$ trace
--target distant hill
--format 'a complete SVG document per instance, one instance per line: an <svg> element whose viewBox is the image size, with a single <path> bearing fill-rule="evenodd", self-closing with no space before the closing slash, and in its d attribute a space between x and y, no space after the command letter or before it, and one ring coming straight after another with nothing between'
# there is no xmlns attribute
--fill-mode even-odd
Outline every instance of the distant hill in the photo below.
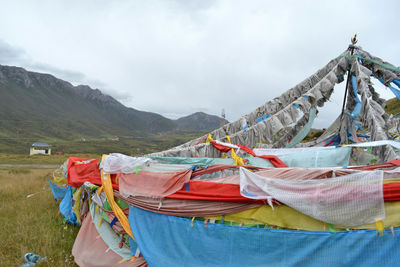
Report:
<svg viewBox="0 0 400 267"><path fill-rule="evenodd" d="M187 129L199 131L210 131L220 127L225 124L229 122L228 121L220 117L214 115L210 115L202 112L197 112L188 116L180 118L176 120L175 121L178 126L183 129Z"/></svg>
<svg viewBox="0 0 400 267"><path fill-rule="evenodd" d="M195 124L202 127L195 127L186 119L182 118L175 121L164 117L156 113L142 111L126 107L111 96L103 94L100 90L83 85L75 86L51 75L27 71L21 67L4 66L0 65L0 142L11 148L22 144L27 145L36 141L57 140L86 140L96 138L111 139L116 137L135 138L147 138L153 134L174 133L178 131L187 131L212 129L212 125L219 127L219 123L215 123L207 116L216 117L205 114L199 117L194 116ZM1 151L6 146L0 146ZM185 122L180 124L181 119Z"/></svg>
<svg viewBox="0 0 400 267"><path fill-rule="evenodd" d="M385 111L390 114L396 115L396 114L400 113L400 100L396 99L398 98L393 98L386 101Z"/></svg>

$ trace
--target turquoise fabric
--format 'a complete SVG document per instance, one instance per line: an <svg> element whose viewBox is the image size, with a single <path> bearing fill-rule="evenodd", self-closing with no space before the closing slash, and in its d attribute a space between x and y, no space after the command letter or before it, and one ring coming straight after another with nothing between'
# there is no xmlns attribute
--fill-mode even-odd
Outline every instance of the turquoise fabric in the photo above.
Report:
<svg viewBox="0 0 400 267"><path fill-rule="evenodd" d="M394 229L394 236L389 229L384 231L384 236L378 236L374 230L328 232L282 230L243 227L209 223L205 227L204 222L177 217L154 213L130 205L129 222L142 254L151 267L193 267L197 266L232 267L253 266L251 267L280 266L312 267L349 266L399 266L400 256L397 252L400 248L400 229Z"/></svg>
<svg viewBox="0 0 400 267"><path fill-rule="evenodd" d="M332 147L332 149L313 150L305 152L282 155L277 156L290 167L314 168L333 167L341 167L349 164L351 149L350 147ZM234 165L233 159L229 158L224 159L220 158L195 158L173 157L151 157L161 163L195 165L204 166L221 164L228 165ZM249 161L248 165L267 168L274 167L268 160L256 157L246 157Z"/></svg>
<svg viewBox="0 0 400 267"><path fill-rule="evenodd" d="M315 118L316 116L316 110L315 108L311 108L309 114L309 120L297 134L297 135L292 138L289 143L286 147L288 148L292 148L294 147L302 141L307 135L311 129L312 126Z"/></svg>

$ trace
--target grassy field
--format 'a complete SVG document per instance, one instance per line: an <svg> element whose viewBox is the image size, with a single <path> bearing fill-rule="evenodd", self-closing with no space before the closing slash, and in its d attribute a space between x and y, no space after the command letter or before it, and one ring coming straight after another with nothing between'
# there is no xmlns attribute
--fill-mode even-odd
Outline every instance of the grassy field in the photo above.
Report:
<svg viewBox="0 0 400 267"><path fill-rule="evenodd" d="M65 162L66 158L67 160L69 156L72 156L82 158L100 158L101 156L102 155L94 154L88 154L56 155L48 155L50 156L42 155L34 155L32 156L20 154L4 154L0 153L0 164L36 164L43 165L41 164L52 165L60 165Z"/></svg>
<svg viewBox="0 0 400 267"><path fill-rule="evenodd" d="M53 170L48 169L4 168L0 168L0 223L1 227L0 236L0 266L19 266L24 263L24 254L30 252L37 254L43 257L47 255L47 260L36 266L77 266L74 262L71 253L74 240L79 228L70 226L65 230L62 221L62 217L58 212L58 204L54 200L47 181L50 177ZM29 194L35 194L28 198Z"/></svg>

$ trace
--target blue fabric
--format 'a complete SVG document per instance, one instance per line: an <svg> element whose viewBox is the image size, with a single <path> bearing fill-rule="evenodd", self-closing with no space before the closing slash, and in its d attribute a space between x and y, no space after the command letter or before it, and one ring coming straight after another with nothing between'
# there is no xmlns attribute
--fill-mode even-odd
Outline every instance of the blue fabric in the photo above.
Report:
<svg viewBox="0 0 400 267"><path fill-rule="evenodd" d="M387 86L392 92L396 97L396 98L400 100L400 90L397 89L390 85L388 86ZM393 80L393 84L394 82L400 89L400 81L398 80ZM378 78L378 79L382 84L386 86L384 82L383 78Z"/></svg>
<svg viewBox="0 0 400 267"><path fill-rule="evenodd" d="M61 214L66 218L67 222L74 225L78 225L77 219L75 213L72 208L73 208L73 204L72 191L71 186L68 186L66 191L65 196L61 202L60 201L59 209Z"/></svg>
<svg viewBox="0 0 400 267"><path fill-rule="evenodd" d="M362 104L361 100L359 98L357 91L357 81L356 76L352 76L351 80L354 96L355 94L355 100L357 103L352 113L352 116L356 118L357 117L360 115Z"/></svg>
<svg viewBox="0 0 400 267"><path fill-rule="evenodd" d="M55 199L55 200L62 199L63 199L66 193L67 189L66 187L61 187L54 184L49 180L48 180L51 190Z"/></svg>
<svg viewBox="0 0 400 267"><path fill-rule="evenodd" d="M400 88L400 80L393 80L392 82L398 87Z"/></svg>
<svg viewBox="0 0 400 267"><path fill-rule="evenodd" d="M397 252L400 248L400 229L394 229L395 235L393 236L390 230L385 230L384 236L376 235L376 231L372 230L350 231L339 231L334 234L329 231L316 232L312 231L300 231L251 228L208 223L206 229L203 221L194 221L191 228L191 220L183 218L154 213L130 206L129 221L140 250L149 265L153 267L162 266L162 267L229 266L233 267L238 266L319 266L399 266L400 256Z"/></svg>

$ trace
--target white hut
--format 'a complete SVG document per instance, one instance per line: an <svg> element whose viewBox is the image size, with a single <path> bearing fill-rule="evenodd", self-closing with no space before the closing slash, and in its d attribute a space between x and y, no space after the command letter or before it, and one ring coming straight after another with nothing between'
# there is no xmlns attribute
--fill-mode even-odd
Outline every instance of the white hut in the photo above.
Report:
<svg viewBox="0 0 400 267"><path fill-rule="evenodd" d="M30 155L40 154L45 155L51 155L51 149L49 144L42 142L36 142L31 146L30 151Z"/></svg>

